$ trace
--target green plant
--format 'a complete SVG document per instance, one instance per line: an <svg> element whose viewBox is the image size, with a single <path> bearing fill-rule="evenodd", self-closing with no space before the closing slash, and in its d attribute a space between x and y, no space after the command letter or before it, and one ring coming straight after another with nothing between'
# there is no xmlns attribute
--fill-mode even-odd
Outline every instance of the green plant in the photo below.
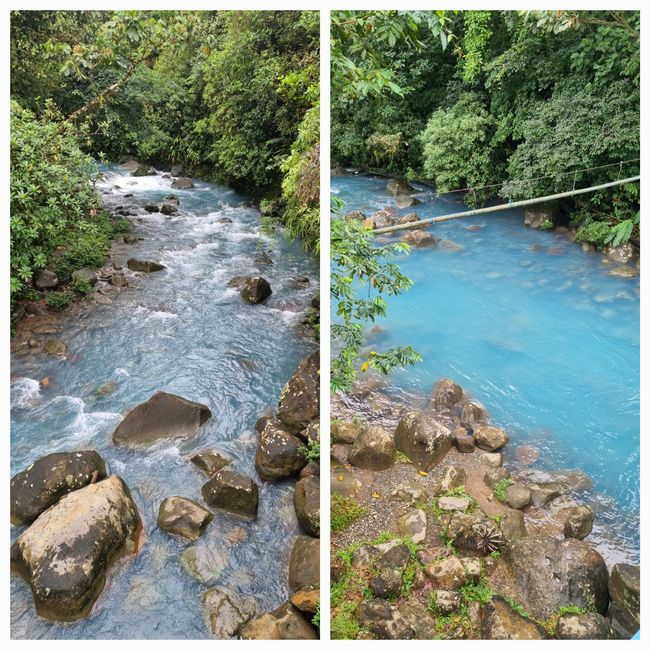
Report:
<svg viewBox="0 0 650 650"><path fill-rule="evenodd" d="M330 526L332 532L339 532L350 526L353 522L364 516L368 512L365 507L358 504L351 498L338 495L332 493L330 503Z"/></svg>
<svg viewBox="0 0 650 650"><path fill-rule="evenodd" d="M511 608L517 613L521 616L527 618L531 618L530 614L527 611L523 606L512 598L508 596L504 596L504 598Z"/></svg>
<svg viewBox="0 0 650 650"><path fill-rule="evenodd" d="M470 602L474 601L482 604L483 605L487 604L495 594L495 593L489 586L484 578L481 579L477 585L472 582L469 582L462 586L459 590L465 601Z"/></svg>
<svg viewBox="0 0 650 650"><path fill-rule="evenodd" d="M320 628L320 598L317 603L317 606L316 611L314 615L311 620L312 623L315 627Z"/></svg>
<svg viewBox="0 0 650 650"><path fill-rule="evenodd" d="M54 292L48 292L45 296L46 305L51 309L57 311L61 311L68 307L74 300L74 293L70 291L64 291L58 292L52 291Z"/></svg>
<svg viewBox="0 0 650 650"><path fill-rule="evenodd" d="M298 448L298 452L310 463L315 462L319 462L320 458L320 441L315 439L309 438L306 445L302 445Z"/></svg>
<svg viewBox="0 0 650 650"><path fill-rule="evenodd" d="M505 503L507 496L506 498L507 489L514 484L513 480L509 478L504 478L497 482L493 488L493 492L498 501Z"/></svg>

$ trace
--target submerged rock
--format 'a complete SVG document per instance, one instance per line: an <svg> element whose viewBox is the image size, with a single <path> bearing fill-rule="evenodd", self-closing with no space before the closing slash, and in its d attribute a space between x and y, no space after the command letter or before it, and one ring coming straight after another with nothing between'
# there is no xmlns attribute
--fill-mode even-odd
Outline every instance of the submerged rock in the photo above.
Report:
<svg viewBox="0 0 650 650"><path fill-rule="evenodd" d="M160 209L161 213L167 216L172 216L178 214L178 204L170 201L164 201Z"/></svg>
<svg viewBox="0 0 650 650"><path fill-rule="evenodd" d="M182 536L191 540L197 540L214 517L212 513L195 501L179 496L173 496L164 499L160 506L157 521L158 527L167 532Z"/></svg>
<svg viewBox="0 0 650 650"><path fill-rule="evenodd" d="M142 163L137 165L136 169L131 173L135 177L139 177L152 175L156 175L156 170L152 167Z"/></svg>
<svg viewBox="0 0 650 650"><path fill-rule="evenodd" d="M230 639L236 636L242 626L254 617L257 613L257 603L253 598L240 595L220 587L215 587L204 592L202 597L203 605L203 614L207 629L218 639Z"/></svg>
<svg viewBox="0 0 650 650"><path fill-rule="evenodd" d="M123 554L136 552L141 525L140 517L126 485L116 474L104 480L88 485L68 494L38 517L26 532L21 535L11 548L11 569L30 584L37 613L50 620L67 621L79 620L87 615L104 587L107 569Z"/></svg>
<svg viewBox="0 0 650 650"><path fill-rule="evenodd" d="M395 198L395 203L397 208L404 209L419 205L423 202L413 196L403 195L397 195Z"/></svg>
<svg viewBox="0 0 650 650"><path fill-rule="evenodd" d="M396 429L394 439L397 450L405 453L416 468L421 471L428 471L440 462L451 448L453 441L453 433L439 422L422 413L416 412L409 412L401 419Z"/></svg>
<svg viewBox="0 0 650 650"><path fill-rule="evenodd" d="M187 438L196 434L199 429L211 416L211 412L207 406L166 392L158 392L147 401L137 406L128 412L124 419L113 432L112 439L114 444L129 447L149 445L163 438Z"/></svg>
<svg viewBox="0 0 650 650"><path fill-rule="evenodd" d="M23 525L32 522L43 512L66 494L107 477L105 462L93 449L75 452L60 452L47 455L38 459L25 470L16 474L10 481L10 515L12 525Z"/></svg>
<svg viewBox="0 0 650 650"><path fill-rule="evenodd" d="M252 479L227 469L222 469L209 481L202 488L202 494L205 501L210 505L247 518L253 519L257 517L259 498L258 486Z"/></svg>
<svg viewBox="0 0 650 650"><path fill-rule="evenodd" d="M246 640L315 640L319 638L315 628L306 619L296 607L288 602L271 612L264 614L246 623L240 630L240 638Z"/></svg>
<svg viewBox="0 0 650 650"><path fill-rule="evenodd" d="M295 435L281 429L272 422L268 422L261 433L255 460L255 466L261 478L270 481L280 480L296 474L307 464L306 457L299 451L303 445L303 441Z"/></svg>
<svg viewBox="0 0 650 650"><path fill-rule="evenodd" d="M158 262L150 261L144 261L138 260L134 258L130 258L127 262L127 267L132 271L148 273L160 271L165 269L166 267ZM125 242L127 237L125 234Z"/></svg>
<svg viewBox="0 0 650 650"><path fill-rule="evenodd" d="M240 295L243 300L250 304L256 304L264 302L271 294L272 292L270 285L266 279L260 276L250 277L243 280L240 291Z"/></svg>
<svg viewBox="0 0 650 650"><path fill-rule="evenodd" d="M292 376L283 388L280 397L278 409L278 418L293 431L302 431L313 421L319 417L320 396L319 385L319 351L316 350L303 359Z"/></svg>
<svg viewBox="0 0 650 650"><path fill-rule="evenodd" d="M68 353L68 347L66 343L58 339L47 339L44 346L44 351L48 354L55 356L62 356Z"/></svg>

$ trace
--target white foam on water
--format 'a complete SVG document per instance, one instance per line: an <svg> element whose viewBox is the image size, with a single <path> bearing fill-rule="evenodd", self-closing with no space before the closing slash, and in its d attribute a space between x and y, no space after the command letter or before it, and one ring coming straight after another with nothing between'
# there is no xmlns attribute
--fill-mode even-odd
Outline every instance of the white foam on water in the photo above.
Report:
<svg viewBox="0 0 650 650"><path fill-rule="evenodd" d="M29 408L42 399L40 391L40 383L36 380L26 377L22 377L12 382L10 392L10 407L20 409L25 408Z"/></svg>
<svg viewBox="0 0 650 650"><path fill-rule="evenodd" d="M122 368L116 368L114 371L114 375L120 377L126 377L130 376L130 374L126 369Z"/></svg>

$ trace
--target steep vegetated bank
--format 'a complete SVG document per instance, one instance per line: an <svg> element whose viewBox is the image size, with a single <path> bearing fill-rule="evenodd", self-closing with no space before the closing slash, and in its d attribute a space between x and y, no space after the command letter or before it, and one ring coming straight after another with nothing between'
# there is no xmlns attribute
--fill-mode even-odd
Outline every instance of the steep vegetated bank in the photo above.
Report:
<svg viewBox="0 0 650 650"><path fill-rule="evenodd" d="M239 12L179 11L15 11L11 20L12 164L11 210L12 214L12 309L22 299L35 299L40 288L35 274L53 264L55 255L77 245L80 231L91 252L70 254L71 270L99 266L114 224L106 224L92 185L97 173L91 158L117 159L130 154L145 166L153 165L223 183L262 199L263 214L283 220L289 237L299 237L310 251L318 250L318 17L316 12L268 11ZM61 306L66 298L49 299Z"/></svg>
<svg viewBox="0 0 650 650"><path fill-rule="evenodd" d="M332 155L334 164L382 170L401 177L431 180L440 193L461 188L484 188L464 193L468 203L529 198L598 184L639 173L639 49L640 21L638 12L576 12L450 11L444 12L337 12L334 21L334 78L345 76L347 92L336 92L333 100ZM602 247L630 242L639 246L639 185L631 184L575 199L539 221L547 228L571 224L579 241Z"/></svg>

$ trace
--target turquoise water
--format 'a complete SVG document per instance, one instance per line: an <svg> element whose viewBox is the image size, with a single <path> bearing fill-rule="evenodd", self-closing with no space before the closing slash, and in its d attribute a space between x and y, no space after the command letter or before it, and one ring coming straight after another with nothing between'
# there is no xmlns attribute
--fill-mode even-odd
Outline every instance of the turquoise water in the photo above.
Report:
<svg viewBox="0 0 650 650"><path fill-rule="evenodd" d="M515 446L530 445L540 449L540 458L533 466L549 470L581 469L593 478L598 521L614 532L615 540L600 540L610 558L634 561L639 553L639 430L640 426L639 347L639 279L609 277L601 255L583 253L579 246L551 232L534 231L523 226L523 212L512 210L438 224L429 229L435 237L450 239L463 247L463 251L413 249L410 256L398 260L402 271L416 283L406 294L389 299L388 318L378 323L385 331L372 344L383 347L410 344L425 357L423 363L395 373L392 380L397 388L412 392L427 392L441 375L451 377L487 406L494 421L509 431L511 438L510 455ZM357 209L369 214L392 203L383 178L347 176L332 178L332 192L345 202L345 212ZM442 198L431 204L431 190L420 186L423 205L399 213L416 212L422 218L463 210L463 203ZM481 226L480 230L468 230L468 226Z"/></svg>
<svg viewBox="0 0 650 650"><path fill-rule="evenodd" d="M173 191L181 200L178 217L148 214L141 208L146 202L162 200L170 191L170 181L158 176L135 178L110 168L100 186L108 205L136 206L134 234L144 239L135 244L117 246L113 259L124 264L129 257L159 260L167 267L166 271L137 277L127 272L131 287L111 296L112 305L75 308L58 319L59 337L68 343L71 355L63 362L36 352L12 358L11 417L11 471L20 471L41 455L60 450L95 448L129 486L144 523L146 542L136 558L123 560L111 569L106 587L87 620L64 625L48 623L35 615L29 588L17 577L11 579L11 626L13 638L208 638L202 615L201 593L214 584L256 597L262 612L277 607L287 599L287 564L292 538L299 530L293 507L292 483L261 483L254 470L255 420L265 410L276 405L282 387L302 357L315 348L300 329L301 309L308 303L318 283L317 267L298 246L260 232L258 211L245 205L245 198L224 187L198 182L195 190ZM254 478L260 484L260 507L257 522L247 522L219 511L203 537L194 544L158 530L156 521L159 504L168 495L182 495L202 502L200 488L207 479L186 457L187 453L214 447L233 459L233 468ZM210 405L213 416L194 439L182 442L162 442L145 452L114 448L109 437L125 412L161 389ZM236 290L225 287L231 276L261 273L268 278L274 292L264 305L244 304ZM202 585L180 565L181 552L194 545L206 559L212 576ZM256 267L254 257L268 249L275 264ZM292 277L309 276L309 288L294 289ZM99 386L111 386L105 397L96 392ZM12 527L12 541L22 531ZM232 224L218 223L226 215ZM38 384L48 376L48 387Z"/></svg>

